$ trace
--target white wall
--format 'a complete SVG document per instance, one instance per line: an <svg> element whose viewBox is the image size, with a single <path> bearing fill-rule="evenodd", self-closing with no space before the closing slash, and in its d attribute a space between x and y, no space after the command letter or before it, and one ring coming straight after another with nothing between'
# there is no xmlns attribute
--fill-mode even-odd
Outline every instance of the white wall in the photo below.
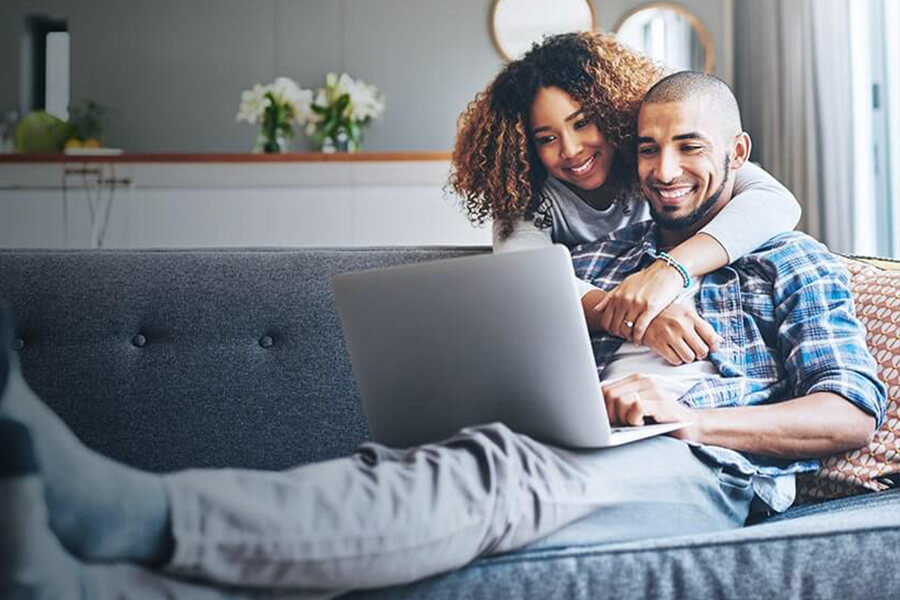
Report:
<svg viewBox="0 0 900 600"><path fill-rule="evenodd" d="M113 108L109 130L109 143L134 151L240 151L252 148L256 128L234 122L240 91L256 82L269 82L277 75L293 76L304 88L321 86L328 71L346 71L378 86L388 97L388 112L371 130L365 145L370 150L447 150L451 148L457 115L503 64L490 39L489 20L490 0L4 0L0 1L0 112L18 106L20 46L24 14L44 14L67 19L72 38L72 100L92 99ZM682 0L711 30L719 54L717 73L731 79L730 0ZM644 3L640 0L595 0L599 28L610 30L628 9Z"/></svg>

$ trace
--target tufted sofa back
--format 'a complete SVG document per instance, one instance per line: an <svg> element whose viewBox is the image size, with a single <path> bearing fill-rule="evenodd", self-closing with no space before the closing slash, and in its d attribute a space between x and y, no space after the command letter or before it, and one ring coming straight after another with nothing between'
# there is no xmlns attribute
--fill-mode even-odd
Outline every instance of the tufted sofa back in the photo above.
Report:
<svg viewBox="0 0 900 600"><path fill-rule="evenodd" d="M471 254L485 249L382 248L378 249L276 249L59 251L0 250L0 298L11 305L16 318L15 342L27 381L90 446L135 466L155 470L226 466L278 469L346 454L368 437L332 297L330 280L337 273Z"/></svg>

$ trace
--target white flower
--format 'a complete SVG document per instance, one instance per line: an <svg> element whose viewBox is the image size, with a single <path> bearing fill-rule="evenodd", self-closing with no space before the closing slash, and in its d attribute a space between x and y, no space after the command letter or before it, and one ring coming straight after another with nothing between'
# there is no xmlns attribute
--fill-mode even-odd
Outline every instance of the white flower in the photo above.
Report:
<svg viewBox="0 0 900 600"><path fill-rule="evenodd" d="M301 95L302 90L294 81L286 77L277 77L270 87L270 89L277 101L293 104Z"/></svg>
<svg viewBox="0 0 900 600"><path fill-rule="evenodd" d="M317 116L312 112L311 107L313 96L313 91L301 88L292 79L285 77L277 77L271 87L271 91L278 102L286 104L291 107L294 121L299 125L303 125L312 120L317 120Z"/></svg>
<svg viewBox="0 0 900 600"><path fill-rule="evenodd" d="M312 111L312 106L313 92L310 90L298 88L296 94L290 102L291 102L294 121L301 126L309 122L314 122L319 120L320 116L316 114Z"/></svg>
<svg viewBox="0 0 900 600"><path fill-rule="evenodd" d="M377 88L371 85L366 85L363 81L358 81L356 88L356 94L351 97L353 108L351 116L354 120L361 121L370 118L379 118L384 111L385 107L385 100L383 95L379 95Z"/></svg>
<svg viewBox="0 0 900 600"><path fill-rule="evenodd" d="M338 97L344 94L347 94L351 96L351 101L357 85L352 78L347 73L343 73L337 80L335 85L336 93Z"/></svg>
<svg viewBox="0 0 900 600"><path fill-rule="evenodd" d="M271 100L266 96L270 88L257 83L252 89L243 91L241 95L241 102L239 107L239 111L236 117L236 121L246 121L252 124L258 122L267 107L271 104Z"/></svg>
<svg viewBox="0 0 900 600"><path fill-rule="evenodd" d="M345 73L340 76L336 83L336 96L345 94L349 95L348 115L352 120L360 122L370 118L378 118L385 109L384 96L379 96L377 87L365 84L362 80L355 81Z"/></svg>

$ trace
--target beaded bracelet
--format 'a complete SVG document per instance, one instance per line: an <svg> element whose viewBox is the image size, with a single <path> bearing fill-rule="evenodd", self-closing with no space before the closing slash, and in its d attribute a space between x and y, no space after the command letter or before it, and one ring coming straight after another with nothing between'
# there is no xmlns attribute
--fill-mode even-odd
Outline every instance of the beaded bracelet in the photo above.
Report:
<svg viewBox="0 0 900 600"><path fill-rule="evenodd" d="M657 258L662 260L677 271L683 280L683 287L686 289L691 286L691 278L687 270L680 262L665 251L660 251Z"/></svg>

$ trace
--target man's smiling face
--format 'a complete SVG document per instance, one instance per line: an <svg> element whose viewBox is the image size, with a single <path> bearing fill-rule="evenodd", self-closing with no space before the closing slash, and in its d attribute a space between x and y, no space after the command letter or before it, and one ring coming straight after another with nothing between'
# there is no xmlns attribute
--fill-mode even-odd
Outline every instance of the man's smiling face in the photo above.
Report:
<svg viewBox="0 0 900 600"><path fill-rule="evenodd" d="M638 172L642 190L649 202L653 217L664 229L675 230L691 229L712 217L716 210L730 199L733 183L729 168L734 137L727 133L715 117L715 107L705 98L694 98L684 102L648 103L641 108L638 121Z"/></svg>

